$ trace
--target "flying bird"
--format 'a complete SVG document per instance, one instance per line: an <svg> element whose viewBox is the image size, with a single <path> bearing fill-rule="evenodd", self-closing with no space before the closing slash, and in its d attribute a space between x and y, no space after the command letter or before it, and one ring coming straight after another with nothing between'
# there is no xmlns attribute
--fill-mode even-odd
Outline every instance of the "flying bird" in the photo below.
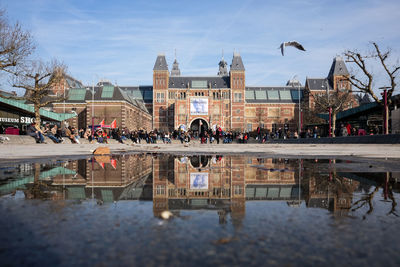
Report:
<svg viewBox="0 0 400 267"><path fill-rule="evenodd" d="M300 50L305 51L306 51L302 45L296 41L291 41L289 42L283 42L280 46L281 52L283 57L284 55L284 50L285 46L292 46Z"/></svg>

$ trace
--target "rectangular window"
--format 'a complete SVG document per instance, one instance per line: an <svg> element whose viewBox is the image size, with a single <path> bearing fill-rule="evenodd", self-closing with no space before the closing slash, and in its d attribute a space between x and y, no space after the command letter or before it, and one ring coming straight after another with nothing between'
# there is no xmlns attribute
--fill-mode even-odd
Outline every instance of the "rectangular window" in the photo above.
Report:
<svg viewBox="0 0 400 267"><path fill-rule="evenodd" d="M290 101L291 99L291 92L288 90L281 90L279 91L280 95L280 99L282 100L286 100Z"/></svg>
<svg viewBox="0 0 400 267"><path fill-rule="evenodd" d="M207 81L205 80L200 80L198 81L192 80L192 88L207 88Z"/></svg>
<svg viewBox="0 0 400 267"><path fill-rule="evenodd" d="M85 100L86 90L87 89L70 89L69 92L68 99L71 100L79 100L83 101Z"/></svg>
<svg viewBox="0 0 400 267"><path fill-rule="evenodd" d="M262 90L260 91L255 91L257 101L258 100L267 100L267 98L266 91Z"/></svg>
<svg viewBox="0 0 400 267"><path fill-rule="evenodd" d="M245 93L245 98L248 100L253 100L255 99L254 92L253 90L247 90Z"/></svg>
<svg viewBox="0 0 400 267"><path fill-rule="evenodd" d="M101 98L112 98L114 91L114 86L110 85L104 85L102 91Z"/></svg>
<svg viewBox="0 0 400 267"><path fill-rule="evenodd" d="M234 93L234 102L242 102L242 93Z"/></svg>
<svg viewBox="0 0 400 267"><path fill-rule="evenodd" d="M253 124L249 123L247 125L247 131L250 132L252 131L252 125Z"/></svg>
<svg viewBox="0 0 400 267"><path fill-rule="evenodd" d="M164 195L165 193L165 185L157 185L156 188L156 195Z"/></svg>
<svg viewBox="0 0 400 267"><path fill-rule="evenodd" d="M163 103L165 101L164 96L165 98L164 93L156 93L156 102L159 103Z"/></svg>
<svg viewBox="0 0 400 267"><path fill-rule="evenodd" d="M268 93L268 99L271 100L279 100L279 92L276 90L269 90Z"/></svg>
<svg viewBox="0 0 400 267"><path fill-rule="evenodd" d="M170 99L174 99L175 97L175 93L173 92L169 92L168 95L169 100Z"/></svg>
<svg viewBox="0 0 400 267"><path fill-rule="evenodd" d="M234 195L242 195L243 193L243 187L239 185L235 185L234 188Z"/></svg>

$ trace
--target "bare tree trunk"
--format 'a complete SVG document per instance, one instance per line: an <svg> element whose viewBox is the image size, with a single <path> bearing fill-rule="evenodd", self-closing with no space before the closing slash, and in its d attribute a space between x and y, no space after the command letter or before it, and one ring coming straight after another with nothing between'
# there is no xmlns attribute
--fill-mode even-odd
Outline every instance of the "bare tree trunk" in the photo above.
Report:
<svg viewBox="0 0 400 267"><path fill-rule="evenodd" d="M336 112L332 111L331 115L332 117L332 136L335 137L336 127Z"/></svg>
<svg viewBox="0 0 400 267"><path fill-rule="evenodd" d="M40 131L41 121L40 110L40 106L39 106L35 104L34 107L35 120L36 124L36 129Z"/></svg>

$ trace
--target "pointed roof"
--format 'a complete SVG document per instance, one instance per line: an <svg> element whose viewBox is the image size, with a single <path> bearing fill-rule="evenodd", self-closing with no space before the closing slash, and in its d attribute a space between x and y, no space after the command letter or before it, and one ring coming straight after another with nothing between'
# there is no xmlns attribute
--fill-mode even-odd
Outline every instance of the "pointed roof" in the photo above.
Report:
<svg viewBox="0 0 400 267"><path fill-rule="evenodd" d="M180 76L181 74L179 67L179 65L176 59L175 59L173 64L171 72L171 76Z"/></svg>
<svg viewBox="0 0 400 267"><path fill-rule="evenodd" d="M329 88L329 90L333 90L333 88L332 84L330 84L328 79L326 78L308 78L307 76L306 81L306 86L309 90L313 91L314 90L322 90L326 91L327 88L325 87L328 86Z"/></svg>
<svg viewBox="0 0 400 267"><path fill-rule="evenodd" d="M349 75L346 65L342 57L338 56L336 56L333 60L333 62L331 66L331 68L328 75L328 79L332 80L333 78L333 76L344 76Z"/></svg>
<svg viewBox="0 0 400 267"><path fill-rule="evenodd" d="M233 56L232 63L230 66L230 70L239 71L245 71L244 65L243 64L242 59L239 53L234 52Z"/></svg>
<svg viewBox="0 0 400 267"><path fill-rule="evenodd" d="M157 57L153 70L153 71L160 70L167 70L168 72L168 67L165 56L164 54L159 54Z"/></svg>

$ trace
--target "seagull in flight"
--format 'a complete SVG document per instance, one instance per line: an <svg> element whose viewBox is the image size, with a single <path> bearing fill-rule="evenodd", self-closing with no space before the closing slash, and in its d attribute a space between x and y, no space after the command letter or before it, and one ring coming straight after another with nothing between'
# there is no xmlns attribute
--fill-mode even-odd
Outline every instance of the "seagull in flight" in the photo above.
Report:
<svg viewBox="0 0 400 267"><path fill-rule="evenodd" d="M300 50L305 51L306 51L302 45L296 41L291 41L289 42L283 42L280 46L281 52L283 57L284 55L284 50L285 46L292 46Z"/></svg>

